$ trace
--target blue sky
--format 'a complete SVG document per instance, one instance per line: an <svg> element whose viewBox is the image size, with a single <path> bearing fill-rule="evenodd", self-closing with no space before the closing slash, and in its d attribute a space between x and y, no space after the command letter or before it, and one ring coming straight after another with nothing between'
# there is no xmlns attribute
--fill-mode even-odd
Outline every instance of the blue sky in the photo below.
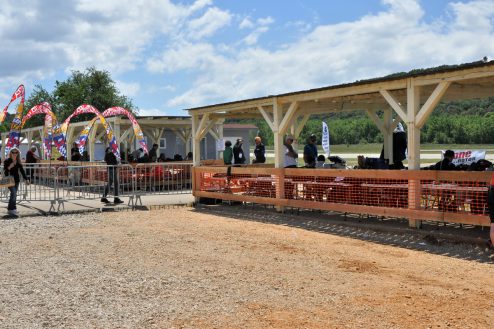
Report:
<svg viewBox="0 0 494 329"><path fill-rule="evenodd" d="M24 83L28 96L36 83L51 91L56 80L65 80L72 70L82 70L90 66L110 72L120 91L131 98L143 115L187 115L182 109L350 82L418 68L475 61L485 56L494 57L494 0L449 1L443 0L243 0L193 0L183 1L161 0L43 0L0 0L2 5L0 13L0 106L5 106L18 85Z"/></svg>

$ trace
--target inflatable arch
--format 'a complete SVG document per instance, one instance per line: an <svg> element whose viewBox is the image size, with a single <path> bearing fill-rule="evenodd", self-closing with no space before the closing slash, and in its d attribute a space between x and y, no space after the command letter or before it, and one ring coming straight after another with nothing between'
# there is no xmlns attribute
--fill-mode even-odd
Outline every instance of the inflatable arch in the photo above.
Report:
<svg viewBox="0 0 494 329"><path fill-rule="evenodd" d="M84 104L76 109L63 123L61 126L61 131L64 137L65 136L71 119L76 116L83 114L91 113L95 114L97 119L101 121L105 129L110 148L117 158L120 159L120 154L119 147L110 125L105 119L105 117L94 107L90 105ZM95 121L94 118L91 122Z"/></svg>
<svg viewBox="0 0 494 329"><path fill-rule="evenodd" d="M125 115L131 122L134 133L139 144L143 149L145 153L148 153L147 145L142 131L137 121L131 112L124 108L120 107L112 107L105 110L102 114L103 117L107 118L109 117ZM96 117L90 121L90 122L82 131L80 135L78 145L80 154L82 155L84 151L88 136L94 124L100 117Z"/></svg>
<svg viewBox="0 0 494 329"><path fill-rule="evenodd" d="M30 109L22 119L21 125L21 129L29 119L36 115L41 114L45 114L44 127L44 135L43 140L44 150L46 158L51 158L51 147L53 140L60 154L65 157L67 152L66 149L65 140L62 133L61 134L61 129L55 114L52 112L50 103L43 102Z"/></svg>

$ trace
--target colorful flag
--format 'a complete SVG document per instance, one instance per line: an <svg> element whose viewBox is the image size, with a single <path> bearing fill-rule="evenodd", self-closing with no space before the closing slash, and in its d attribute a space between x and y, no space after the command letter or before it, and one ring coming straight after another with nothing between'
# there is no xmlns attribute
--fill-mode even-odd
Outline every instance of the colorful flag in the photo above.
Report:
<svg viewBox="0 0 494 329"><path fill-rule="evenodd" d="M20 102L17 108L17 111L13 120L11 124L11 129L9 133L8 140L4 151L6 156L7 156L11 148L19 146L20 142L20 136L21 126L25 96L25 90L23 85L20 85L15 92L12 97L10 102L4 109L0 115L0 124L4 121L10 105L13 102L18 98L20 98Z"/></svg>

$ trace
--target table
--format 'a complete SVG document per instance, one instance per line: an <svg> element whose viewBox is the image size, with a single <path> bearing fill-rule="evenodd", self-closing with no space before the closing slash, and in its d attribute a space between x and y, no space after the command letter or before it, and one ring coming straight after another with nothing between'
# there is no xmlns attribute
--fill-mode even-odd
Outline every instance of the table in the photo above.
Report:
<svg viewBox="0 0 494 329"><path fill-rule="evenodd" d="M339 181L339 182L301 181L295 181L294 184L297 198L305 200L321 202L325 201L339 203L350 203L352 189L354 185Z"/></svg>
<svg viewBox="0 0 494 329"><path fill-rule="evenodd" d="M384 183L364 183L360 185L362 189L364 196L364 205L387 207L400 208L407 208L408 204L408 183L392 183L388 184Z"/></svg>
<svg viewBox="0 0 494 329"><path fill-rule="evenodd" d="M241 185L245 185L245 194L248 195L262 197L268 197L272 198L276 197L276 178L263 176L258 177L253 177L239 178L237 182Z"/></svg>
<svg viewBox="0 0 494 329"><path fill-rule="evenodd" d="M485 213L488 188L487 186L463 186L458 184L446 183L429 183L427 184L422 184L422 195L426 195L428 200L432 201L432 203L426 205L426 208L432 209L436 207L441 211L445 211L456 212L460 210L466 211L465 204L468 204L470 212L474 214L481 214Z"/></svg>

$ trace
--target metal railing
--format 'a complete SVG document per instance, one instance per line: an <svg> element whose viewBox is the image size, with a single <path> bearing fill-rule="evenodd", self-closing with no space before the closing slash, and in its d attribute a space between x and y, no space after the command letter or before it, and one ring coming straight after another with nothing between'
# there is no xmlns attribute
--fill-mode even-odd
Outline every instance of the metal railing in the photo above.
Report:
<svg viewBox="0 0 494 329"><path fill-rule="evenodd" d="M180 194L191 193L191 163L166 163L149 163L132 166L128 164L115 166L108 166L104 164L92 163L77 165L24 164L25 171L30 180L30 185L21 180L18 191L18 202L27 201L43 201L50 202L50 212L59 212L64 206L64 201L79 200L97 200L107 195L113 197L129 197L128 206L134 206L138 203L142 204L141 196L160 194ZM0 190L0 200L7 201L9 197L9 191L6 187Z"/></svg>

